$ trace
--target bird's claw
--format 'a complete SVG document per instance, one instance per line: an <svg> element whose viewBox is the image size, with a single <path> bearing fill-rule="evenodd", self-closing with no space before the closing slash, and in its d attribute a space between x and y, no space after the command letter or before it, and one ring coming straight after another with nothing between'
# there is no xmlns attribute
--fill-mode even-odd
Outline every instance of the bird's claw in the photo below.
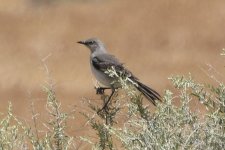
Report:
<svg viewBox="0 0 225 150"><path fill-rule="evenodd" d="M104 94L104 92L105 88L97 87L96 88L96 94L100 94L100 95Z"/></svg>

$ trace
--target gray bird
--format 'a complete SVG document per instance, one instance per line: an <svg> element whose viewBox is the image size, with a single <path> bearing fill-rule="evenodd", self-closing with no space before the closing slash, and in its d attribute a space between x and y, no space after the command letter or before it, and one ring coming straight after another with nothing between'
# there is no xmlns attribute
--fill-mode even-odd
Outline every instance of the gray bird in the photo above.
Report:
<svg viewBox="0 0 225 150"><path fill-rule="evenodd" d="M95 76L97 80L104 87L101 87L97 89L97 93L104 93L105 88L106 89L112 89L112 92L108 99L108 100L104 105L102 109L106 107L109 102L115 91L115 89L117 89L121 87L116 80L118 80L114 77L110 77L108 73L106 73L107 70L112 68L113 67L118 74L121 74L121 72L133 82L135 87L153 104L156 105L155 99L156 100L160 100L160 96L156 91L142 83L128 70L124 67L122 63L114 56L108 53L103 43L99 39L95 38L91 38L83 41L78 41L79 44L82 44L86 46L90 49L91 53L90 58L90 64L93 75Z"/></svg>

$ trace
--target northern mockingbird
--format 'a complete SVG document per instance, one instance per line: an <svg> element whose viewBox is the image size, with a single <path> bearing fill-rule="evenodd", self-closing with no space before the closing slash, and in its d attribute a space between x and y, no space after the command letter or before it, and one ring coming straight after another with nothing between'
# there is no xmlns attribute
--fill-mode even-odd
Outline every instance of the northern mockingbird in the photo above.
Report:
<svg viewBox="0 0 225 150"><path fill-rule="evenodd" d="M133 82L135 87L153 104L156 105L155 100L160 100L160 96L156 91L142 83L128 70L124 67L122 63L114 56L108 53L103 43L99 39L95 38L91 38L83 41L78 41L79 44L82 44L89 48L91 52L90 59L90 64L91 70L93 74L96 78L98 82L103 86L97 89L97 94L100 93L104 93L104 89L112 89L112 92L107 101L104 105L102 109L106 107L109 102L115 91L115 89L117 89L121 87L122 86L115 81L118 80L114 77L110 77L108 73L106 73L107 70L112 68L113 66L115 70L115 71L119 73L121 73L121 72L129 78L129 80Z"/></svg>

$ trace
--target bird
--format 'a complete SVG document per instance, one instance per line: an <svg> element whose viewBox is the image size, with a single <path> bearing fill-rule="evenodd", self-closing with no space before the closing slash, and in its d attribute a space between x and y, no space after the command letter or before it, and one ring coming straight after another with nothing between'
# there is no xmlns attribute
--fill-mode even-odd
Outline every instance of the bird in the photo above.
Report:
<svg viewBox="0 0 225 150"><path fill-rule="evenodd" d="M101 110L105 108L108 104L112 97L116 89L118 89L122 87L117 81L118 79L114 76L110 76L107 72L107 70L114 68L114 70L120 75L122 71L122 74L126 76L133 84L137 90L141 92L152 104L156 106L156 100L157 100L161 101L161 97L159 93L154 90L140 81L137 77L133 75L133 73L126 68L125 68L124 64L119 61L116 57L108 52L103 42L97 38L90 38L86 40L78 41L77 43L84 45L90 50L90 66L92 73L100 84L101 85L97 90L97 94L105 93L104 92L105 89L111 89L112 91L108 99Z"/></svg>

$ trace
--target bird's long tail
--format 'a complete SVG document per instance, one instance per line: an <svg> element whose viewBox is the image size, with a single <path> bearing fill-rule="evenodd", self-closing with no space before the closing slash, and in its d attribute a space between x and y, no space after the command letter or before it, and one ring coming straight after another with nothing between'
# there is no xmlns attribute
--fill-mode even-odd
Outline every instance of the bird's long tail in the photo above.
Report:
<svg viewBox="0 0 225 150"><path fill-rule="evenodd" d="M155 99L156 100L161 100L160 97L161 97L156 91L145 85L139 81L136 81L137 85L136 87L142 94L143 92L143 94L149 101L155 105L156 105Z"/></svg>

